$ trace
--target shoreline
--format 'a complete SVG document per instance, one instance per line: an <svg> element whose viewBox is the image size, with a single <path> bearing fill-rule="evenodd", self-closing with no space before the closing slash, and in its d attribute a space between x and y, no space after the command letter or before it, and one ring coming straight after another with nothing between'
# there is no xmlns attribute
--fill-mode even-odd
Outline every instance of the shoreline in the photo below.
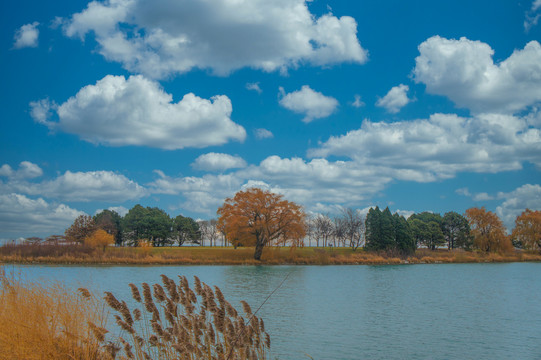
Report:
<svg viewBox="0 0 541 360"><path fill-rule="evenodd" d="M70 252L62 254L39 254L40 249L32 248L33 252L15 251L11 254L0 253L0 265L14 264L29 265L49 264L54 265L108 265L115 266L138 265L232 265L382 265L439 264L466 263L500 263L523 262L541 262L541 253L537 252L516 251L508 254L474 252L459 250L435 250L419 249L412 255L405 257L368 252L361 249L353 250L349 248L299 248L277 247L266 248L260 261L253 260L253 248L211 247L183 248L174 247L149 249L133 248L110 248L105 251L96 251L89 253Z"/></svg>

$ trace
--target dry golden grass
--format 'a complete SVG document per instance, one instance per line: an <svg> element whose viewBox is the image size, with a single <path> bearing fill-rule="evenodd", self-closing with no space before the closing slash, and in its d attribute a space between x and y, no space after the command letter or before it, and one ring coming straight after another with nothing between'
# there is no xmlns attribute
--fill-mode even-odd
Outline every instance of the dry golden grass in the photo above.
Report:
<svg viewBox="0 0 541 360"><path fill-rule="evenodd" d="M443 249L434 251L426 249L418 249L412 256L404 257L393 254L367 252L361 249L354 251L350 248L280 247L265 247L261 261L253 260L254 248L246 247L234 249L233 247L170 247L150 248L110 247L104 251L92 251L82 246L72 246L67 249L57 249L53 246L21 246L19 247L0 247L0 262L9 263L94 264L111 264L202 265L253 265L260 264L277 265L281 264L318 265L361 264L439 263L507 262L536 261L541 261L541 254L537 252L518 251L509 253L499 253L469 252L462 250L447 251Z"/></svg>
<svg viewBox="0 0 541 360"><path fill-rule="evenodd" d="M103 325L105 319L103 310L97 301L86 301L82 297L59 284L45 285L34 283L24 283L14 278L7 278L0 267L0 359L102 359L104 354L100 351L98 343L90 335L89 321Z"/></svg>
<svg viewBox="0 0 541 360"><path fill-rule="evenodd" d="M35 283L26 283L5 275L0 267L0 360L57 359L99 360L120 359L192 360L201 359L215 360L236 359L242 360L265 359L270 348L270 338L265 329L263 320L257 317L246 302L241 301L245 318L226 300L218 287L211 288L196 277L194 290L190 289L187 278L180 276L179 284L162 274L163 286L159 284L150 285L143 283L141 292L135 284L130 284L132 295L138 305L131 311L125 301L118 301L110 291L105 293L104 302L98 299L87 289L81 288L77 292L69 290L60 284L46 285ZM114 317L121 332L113 334L107 331L105 303L114 311Z"/></svg>

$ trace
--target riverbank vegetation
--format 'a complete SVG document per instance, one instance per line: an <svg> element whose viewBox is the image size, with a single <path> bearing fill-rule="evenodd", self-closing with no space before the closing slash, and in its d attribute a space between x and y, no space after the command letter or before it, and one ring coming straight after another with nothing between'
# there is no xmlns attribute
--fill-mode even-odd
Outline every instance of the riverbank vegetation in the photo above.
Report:
<svg viewBox="0 0 541 360"><path fill-rule="evenodd" d="M52 235L44 240L36 237L29 238L22 244L10 244L0 247L0 261L7 262L170 264L358 264L412 262L427 262L421 258L433 258L443 262L482 262L496 258L508 261L520 261L536 259L541 247L541 211L526 210L516 218L514 230L509 232L497 214L483 208L470 208L463 214L451 211L442 215L430 212L414 213L407 218L386 208L382 211L377 206L369 209L366 214L358 209L345 208L334 217L324 214L306 214L300 206L284 199L283 196L255 188L239 192L218 209L219 219L199 221L180 215L173 218L161 209L136 205L123 217L111 210L105 210L93 217L85 215L79 216L63 235Z"/></svg>
<svg viewBox="0 0 541 360"><path fill-rule="evenodd" d="M253 259L254 247L240 247L236 249L232 247L163 247L157 248L109 247L104 251L83 246L45 245L9 245L0 247L0 263L45 264L66 264L151 265L283 265L287 264L310 265L403 264L436 263L469 263L541 261L541 254L537 251L517 250L506 253L471 251L456 249L451 251L444 249L431 250L427 249L417 249L414 253L407 255L397 252L377 252L360 249L355 251L347 247L266 247L263 251L261 260Z"/></svg>
<svg viewBox="0 0 541 360"><path fill-rule="evenodd" d="M134 284L129 284L135 306L131 311L125 300L118 300L112 292L106 292L103 300L94 296L87 288L81 288L76 292L58 284L29 283L5 275L0 267L0 350L0 359L67 359L94 360L125 359L181 359L185 360L206 359L267 359L270 346L270 337L265 330L263 319L258 318L246 302L241 301L244 317L226 300L218 287L212 288L195 277L193 291L186 277L180 276L178 283L162 274L162 285L142 283L141 290ZM106 323L114 318L116 326Z"/></svg>

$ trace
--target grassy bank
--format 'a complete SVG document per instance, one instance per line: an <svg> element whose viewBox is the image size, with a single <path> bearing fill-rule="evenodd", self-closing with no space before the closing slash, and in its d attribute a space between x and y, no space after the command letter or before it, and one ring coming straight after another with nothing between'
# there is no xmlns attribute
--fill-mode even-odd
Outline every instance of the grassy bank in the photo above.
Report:
<svg viewBox="0 0 541 360"><path fill-rule="evenodd" d="M276 265L284 264L317 265L364 264L471 263L541 261L541 254L537 252L530 252L518 251L507 254L440 250L432 251L424 249L418 249L414 255L406 257L368 252L359 249L355 251L349 248L310 248L269 247L264 249L262 261L257 261L253 259L254 248L210 247L121 248L113 247L108 248L104 251L83 246L60 246L18 245L0 247L0 263L38 263L61 264L134 264L221 265L255 265L259 264Z"/></svg>

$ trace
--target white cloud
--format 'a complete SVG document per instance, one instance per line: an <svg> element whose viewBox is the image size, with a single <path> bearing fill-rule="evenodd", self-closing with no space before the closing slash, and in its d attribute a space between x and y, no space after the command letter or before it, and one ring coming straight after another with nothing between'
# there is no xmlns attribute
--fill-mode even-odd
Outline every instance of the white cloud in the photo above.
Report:
<svg viewBox="0 0 541 360"><path fill-rule="evenodd" d="M39 177L43 175L42 169L37 165L27 161L24 161L19 164L18 170L14 170L7 164L2 165L0 168L0 176L17 179L27 179Z"/></svg>
<svg viewBox="0 0 541 360"><path fill-rule="evenodd" d="M494 173L509 170L522 169L522 163L528 161L541 167L541 133L539 129L529 128L526 120L512 116L492 114L484 114L471 118L463 118L456 115L434 114L427 120L403 121L391 123L363 121L360 129L351 131L342 136L331 137L317 148L309 150L308 154L312 157L347 156L361 166L373 166L379 168L378 172L399 180L427 182L454 177L459 172L485 172Z"/></svg>
<svg viewBox="0 0 541 360"><path fill-rule="evenodd" d="M18 49L28 47L38 47L39 30L37 27L39 26L39 22L32 22L34 23L24 25L15 32L14 39L14 43L13 48Z"/></svg>
<svg viewBox="0 0 541 360"><path fill-rule="evenodd" d="M43 115L53 108L44 100L31 103L32 113L38 123L46 124L49 128L75 134L88 142L117 146L133 145L153 147L171 150L192 147L200 148L213 145L221 145L231 140L244 141L246 134L244 128L231 120L232 105L230 99L224 95L215 96L211 100L203 99L191 93L185 95L181 101L174 103L171 95L165 92L157 82L151 81L141 76L130 76L127 80L122 76L108 75L93 85L84 86L76 95L54 109L58 116L58 122L47 121Z"/></svg>
<svg viewBox="0 0 541 360"><path fill-rule="evenodd" d="M274 136L272 132L268 130L263 128L259 128L254 131L256 139L262 139L273 138Z"/></svg>
<svg viewBox="0 0 541 360"><path fill-rule="evenodd" d="M541 210L541 186L538 184L526 184L508 193L498 193L498 198L506 199L501 205L496 208L496 212L510 231L513 228L516 217L522 213L527 207L531 210Z"/></svg>
<svg viewBox="0 0 541 360"><path fill-rule="evenodd" d="M361 100L361 96L357 94L355 95L354 96L354 101L350 104L354 107L359 108L365 106L365 103Z"/></svg>
<svg viewBox="0 0 541 360"><path fill-rule="evenodd" d="M47 236L54 233L58 234L62 234L67 227L69 227L76 217L85 213L74 209L66 205L49 203L42 198L32 199L20 194L12 193L10 194L0 194L0 237L6 237L24 234L25 237L32 236Z"/></svg>
<svg viewBox="0 0 541 360"><path fill-rule="evenodd" d="M339 18L329 14L316 18L309 10L305 0L268 0L234 1L223 0L211 1L180 2L172 0L158 0L150 2L130 0L110 0L105 2L92 1L82 12L74 14L64 25L64 31L67 36L84 38L87 33L94 32L99 46L98 51L109 60L120 62L128 71L140 73L153 78L163 78L174 74L187 72L194 68L211 69L216 74L225 75L234 70L246 67L250 67L266 71L285 70L306 62L318 66L349 62L364 63L367 59L367 52L361 46L357 36L357 23L352 17L344 16Z"/></svg>
<svg viewBox="0 0 541 360"><path fill-rule="evenodd" d="M123 206L117 206L115 207L109 207L107 210L113 211L120 215L122 217L124 217L129 211L129 209L128 209ZM96 215L105 210L103 209L100 209L96 210L94 215Z"/></svg>
<svg viewBox="0 0 541 360"><path fill-rule="evenodd" d="M521 50L515 50L511 56L496 65L493 60L494 51L488 44L478 41L473 41L463 37L458 40L451 40L435 36L428 39L418 46L420 54L416 59L416 65L413 71L415 81L426 85L427 92L448 97L458 106L470 109L474 113L490 112L506 113L510 114L518 112L541 101L541 45L536 41L531 41Z"/></svg>
<svg viewBox="0 0 541 360"><path fill-rule="evenodd" d="M393 114L398 113L401 109L403 107L412 101L407 95L407 93L409 90L409 86L402 84L394 87L382 98L378 99L376 106L380 107L384 107L388 112Z"/></svg>
<svg viewBox="0 0 541 360"><path fill-rule="evenodd" d="M262 90L259 85L259 82L254 82L256 83L247 83L246 85L246 89L250 90L255 91L260 94L262 93Z"/></svg>
<svg viewBox="0 0 541 360"><path fill-rule="evenodd" d="M239 168L243 168L247 165L244 159L238 156L233 156L228 154L218 153L207 153L199 156L191 166L195 169L199 170L210 171L224 171L230 169Z"/></svg>
<svg viewBox="0 0 541 360"><path fill-rule="evenodd" d="M374 169L369 167L360 167L352 162L330 162L324 159L314 159L308 162L300 158L284 159L277 156L271 156L262 161L259 165L254 165L228 174L212 175L208 174L201 177L181 177L175 178L166 176L163 172L155 172L160 176L149 186L151 193L181 195L184 199L179 206L186 209L211 215L218 207L222 205L225 198L232 196L241 189L255 186L262 187L276 193L283 194L289 199L302 204L309 209L314 208L317 203L340 204L355 204L363 200L368 196L382 190L385 185L390 182L391 178L374 173Z"/></svg>
<svg viewBox="0 0 541 360"><path fill-rule="evenodd" d="M524 21L524 27L526 32L529 32L530 29L538 24L538 21L541 16L538 12L538 11L541 7L541 0L535 0L532 4L530 11L526 12L526 17Z"/></svg>
<svg viewBox="0 0 541 360"><path fill-rule="evenodd" d="M127 178L123 175L108 171L73 172L68 171L52 180L45 180L41 182L30 182L25 180L14 178L4 183L0 183L0 193L4 194L13 192L50 198L59 199L65 201L92 201L121 202L140 198L147 195L147 190L135 182Z"/></svg>
<svg viewBox="0 0 541 360"><path fill-rule="evenodd" d="M304 85L300 90L286 94L283 88L280 88L280 93L282 97L279 102L282 107L300 114L306 114L302 121L308 123L317 118L322 118L330 116L335 111L339 104L335 98L326 96L319 92L312 90L308 85Z"/></svg>

